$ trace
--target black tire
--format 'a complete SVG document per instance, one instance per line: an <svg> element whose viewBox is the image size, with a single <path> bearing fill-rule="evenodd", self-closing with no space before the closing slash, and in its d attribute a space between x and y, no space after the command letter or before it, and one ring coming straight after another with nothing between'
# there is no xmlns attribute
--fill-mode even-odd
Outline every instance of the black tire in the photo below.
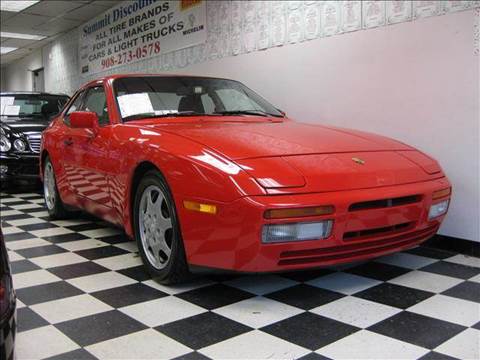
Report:
<svg viewBox="0 0 480 360"><path fill-rule="evenodd" d="M43 181L44 185L43 187L45 204L49 215L49 218L53 220L58 220L65 219L69 217L70 213L66 208L61 198L57 188L55 174L53 170L53 165L50 160L48 156L44 159L43 171L44 177ZM53 195L53 202L49 205L46 194L47 194L45 189L46 183L45 175L49 166L50 166L53 172L52 177L53 175L53 185L52 189Z"/></svg>
<svg viewBox="0 0 480 360"><path fill-rule="evenodd" d="M152 277L157 281L163 284L172 284L184 282L190 278L190 273L186 259L184 247L174 201L166 181L160 172L156 171L148 171L141 180L135 193L133 213L134 215L134 236L144 265ZM146 189L152 185L158 187L163 193L172 223L171 244L171 253L163 268L159 269L152 264L145 251L140 234L140 205L142 196Z"/></svg>

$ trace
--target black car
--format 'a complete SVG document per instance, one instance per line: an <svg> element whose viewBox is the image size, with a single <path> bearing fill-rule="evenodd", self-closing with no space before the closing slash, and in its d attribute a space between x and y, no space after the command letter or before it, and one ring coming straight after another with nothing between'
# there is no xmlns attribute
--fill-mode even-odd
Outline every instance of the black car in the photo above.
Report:
<svg viewBox="0 0 480 360"><path fill-rule="evenodd" d="M0 109L1 113L0 124L0 181L4 186L10 180L37 180L39 175L39 154L42 132L48 125L52 117L60 112L69 99L67 95L27 92L11 92L7 93L0 93Z"/></svg>
<svg viewBox="0 0 480 360"><path fill-rule="evenodd" d="M14 346L16 334L16 299L8 260L8 256L2 233L0 228L0 359L5 359L9 360L14 358Z"/></svg>

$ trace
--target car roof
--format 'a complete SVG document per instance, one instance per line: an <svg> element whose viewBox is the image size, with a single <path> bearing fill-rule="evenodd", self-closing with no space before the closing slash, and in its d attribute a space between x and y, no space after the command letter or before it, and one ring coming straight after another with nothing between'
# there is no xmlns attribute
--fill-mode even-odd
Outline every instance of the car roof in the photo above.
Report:
<svg viewBox="0 0 480 360"><path fill-rule="evenodd" d="M137 77L192 77L203 78L223 80L230 80L234 81L236 80L226 78L207 76L203 76L184 74L175 74L165 73L161 74L157 73L129 73L125 74L119 74L109 75L92 80L86 83L80 87L80 89L104 82L108 82L108 81L122 78Z"/></svg>
<svg viewBox="0 0 480 360"><path fill-rule="evenodd" d="M0 92L0 96L11 95L41 95L46 96L44 95L51 96L65 96L69 97L67 94L57 93L37 92L29 91L12 91L8 92Z"/></svg>

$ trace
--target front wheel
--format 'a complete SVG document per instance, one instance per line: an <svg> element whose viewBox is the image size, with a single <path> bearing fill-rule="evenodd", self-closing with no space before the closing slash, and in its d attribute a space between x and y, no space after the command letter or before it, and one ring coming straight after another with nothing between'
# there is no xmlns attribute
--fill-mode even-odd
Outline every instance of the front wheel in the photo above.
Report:
<svg viewBox="0 0 480 360"><path fill-rule="evenodd" d="M134 224L135 236L143 262L150 274L160 282L166 284L171 284L181 282L187 279L189 274L183 243L180 232L174 203L171 194L165 181L159 172L153 171L147 173L140 182L136 193L134 207Z"/></svg>
<svg viewBox="0 0 480 360"><path fill-rule="evenodd" d="M69 213L66 209L60 197L56 183L54 169L49 157L47 156L44 161L43 178L43 185L45 205L46 205L49 216L52 220L64 219L68 217Z"/></svg>

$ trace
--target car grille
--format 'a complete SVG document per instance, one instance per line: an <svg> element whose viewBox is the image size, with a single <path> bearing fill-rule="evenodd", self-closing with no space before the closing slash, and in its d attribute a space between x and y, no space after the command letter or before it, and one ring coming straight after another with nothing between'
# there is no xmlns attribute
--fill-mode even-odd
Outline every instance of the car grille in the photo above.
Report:
<svg viewBox="0 0 480 360"><path fill-rule="evenodd" d="M438 224L423 229L390 236L380 239L372 239L356 243L351 243L329 247L302 250L284 251L280 255L279 265L295 265L311 263L318 263L332 261L351 261L355 258L364 256L385 254L403 248L415 246L433 236L439 228Z"/></svg>
<svg viewBox="0 0 480 360"><path fill-rule="evenodd" d="M355 241L377 236L382 236L389 235L403 231L406 231L413 228L416 223L414 222L406 222L408 223L403 223L395 225L385 227L377 228L372 228L363 230L347 232L344 234L343 239L346 241Z"/></svg>
<svg viewBox="0 0 480 360"><path fill-rule="evenodd" d="M35 153L39 153L40 152L41 138L41 133L36 133L38 134L28 134L27 137L31 150Z"/></svg>
<svg viewBox="0 0 480 360"><path fill-rule="evenodd" d="M349 212L371 209L376 209L392 207L405 205L419 202L423 199L421 195L412 195L408 196L394 198L377 200L361 202L355 203L349 206Z"/></svg>

